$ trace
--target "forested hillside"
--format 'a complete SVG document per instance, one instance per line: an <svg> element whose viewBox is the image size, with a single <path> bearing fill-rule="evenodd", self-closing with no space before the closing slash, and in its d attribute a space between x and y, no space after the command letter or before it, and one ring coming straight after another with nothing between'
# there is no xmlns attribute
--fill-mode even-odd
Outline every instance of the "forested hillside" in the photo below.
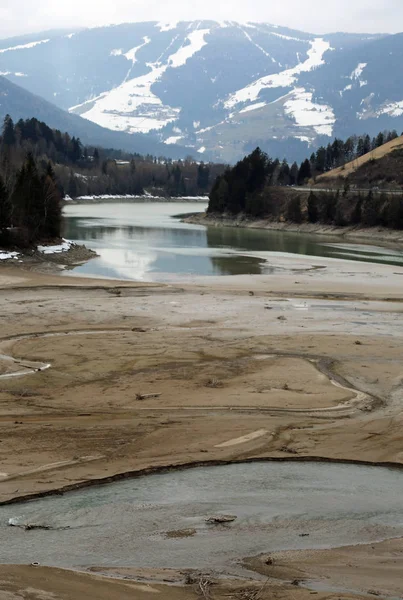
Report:
<svg viewBox="0 0 403 600"><path fill-rule="evenodd" d="M166 196L197 195L208 194L212 182L224 169L223 165L197 163L191 160L173 162L148 156L144 157L114 150L83 146L80 139L50 128L46 124L35 119L19 120L16 125L8 114L4 121L0 144L0 246L20 245L29 246L43 240L60 237L61 208L62 200L66 194L73 198L79 195L140 195L147 191L155 195Z"/></svg>
<svg viewBox="0 0 403 600"><path fill-rule="evenodd" d="M386 132L379 135L371 141L368 135L357 139L350 138L345 142L337 140L326 148L321 148L299 166L295 163L290 167L286 161L273 160L258 148L253 152L217 178L210 194L208 213L222 215L242 215L246 217L271 219L275 221L305 222L341 226L382 226L399 229L403 229L403 179L399 176L403 169L403 153L397 150L390 155L387 163L381 161L369 162L356 172L356 179L360 173L359 186L351 186L348 179L342 182L341 188L325 189L314 186L316 176L352 158L360 156L369 149L375 148L384 141L393 139L397 136L396 132ZM383 177L386 183L393 181L393 189L387 186L383 189L377 186L372 188L372 170L376 171L377 184L382 176L381 168L391 164L399 175L392 178L390 171Z"/></svg>

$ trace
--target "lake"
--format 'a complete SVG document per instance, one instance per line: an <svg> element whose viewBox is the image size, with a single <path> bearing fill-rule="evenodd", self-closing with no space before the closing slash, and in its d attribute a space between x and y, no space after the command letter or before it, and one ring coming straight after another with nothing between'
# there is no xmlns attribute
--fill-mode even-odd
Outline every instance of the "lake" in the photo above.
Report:
<svg viewBox="0 0 403 600"><path fill-rule="evenodd" d="M397 265L403 265L403 251L368 245L338 242L333 238L306 234L225 227L208 227L183 223L174 215L204 211L207 205L203 202L143 203L123 202L113 203L67 205L64 210L65 229L64 234L66 238L95 250L100 256L74 269L74 274L86 276L115 278L142 281L167 281L170 277L191 276L261 274L270 273L270 253L316 256Z"/></svg>

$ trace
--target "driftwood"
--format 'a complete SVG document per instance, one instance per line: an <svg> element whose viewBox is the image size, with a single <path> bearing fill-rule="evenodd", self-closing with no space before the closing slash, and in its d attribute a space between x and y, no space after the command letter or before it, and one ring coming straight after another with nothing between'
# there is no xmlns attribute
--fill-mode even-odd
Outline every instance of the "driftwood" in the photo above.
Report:
<svg viewBox="0 0 403 600"><path fill-rule="evenodd" d="M27 531L37 529L47 530L51 530L52 528L51 526L36 524L24 524L22 523L20 524L9 521L9 526L13 527L17 527L23 529Z"/></svg>
<svg viewBox="0 0 403 600"><path fill-rule="evenodd" d="M27 523L19 523L12 521L14 520L9 520L8 525L12 527L15 527L23 529L26 531L35 530L57 530L70 529L70 527L69 526L63 527L54 527L47 525L43 524Z"/></svg>
<svg viewBox="0 0 403 600"><path fill-rule="evenodd" d="M185 585L193 585L198 596L202 596L206 600L211 600L211 587L213 586L213 582L208 575L206 575L199 573L188 572L185 576Z"/></svg>
<svg viewBox="0 0 403 600"><path fill-rule="evenodd" d="M161 396L161 393L153 393L149 394L136 394L136 400L144 400L153 398L157 398Z"/></svg>
<svg viewBox="0 0 403 600"><path fill-rule="evenodd" d="M206 522L210 524L216 524L229 523L234 521L238 518L237 517L232 515L217 515L206 518Z"/></svg>
<svg viewBox="0 0 403 600"><path fill-rule="evenodd" d="M269 579L267 579L259 589L252 588L248 588L241 590L236 594L236 598L240 600L262 600L265 589L268 583Z"/></svg>

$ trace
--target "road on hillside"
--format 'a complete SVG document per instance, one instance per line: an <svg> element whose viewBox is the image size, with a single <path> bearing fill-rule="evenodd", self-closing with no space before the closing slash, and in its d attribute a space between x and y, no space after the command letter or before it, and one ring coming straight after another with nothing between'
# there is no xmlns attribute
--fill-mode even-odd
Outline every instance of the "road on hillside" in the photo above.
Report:
<svg viewBox="0 0 403 600"><path fill-rule="evenodd" d="M350 188L349 192L358 192L367 193L371 192L376 194L395 195L403 195L403 190L386 190L374 188ZM292 188L291 189L307 193L314 192L322 192L329 193L334 192L341 189L339 188L326 188L294 186L288 186Z"/></svg>

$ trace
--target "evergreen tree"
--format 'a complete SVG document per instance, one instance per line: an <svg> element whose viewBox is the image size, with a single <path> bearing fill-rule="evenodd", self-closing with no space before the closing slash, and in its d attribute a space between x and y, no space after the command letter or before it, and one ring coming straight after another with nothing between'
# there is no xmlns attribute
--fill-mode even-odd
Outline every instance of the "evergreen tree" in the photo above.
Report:
<svg viewBox="0 0 403 600"><path fill-rule="evenodd" d="M318 173L324 173L326 169L326 148L322 146L317 150L315 157L315 159L314 170Z"/></svg>
<svg viewBox="0 0 403 600"><path fill-rule="evenodd" d="M210 198L207 213L223 213L227 211L229 207L229 188L227 180L224 175L217 178L210 194Z"/></svg>
<svg viewBox="0 0 403 600"><path fill-rule="evenodd" d="M278 178L278 183L281 185L289 185L291 177L290 176L290 168L286 159L284 159L280 166Z"/></svg>
<svg viewBox="0 0 403 600"><path fill-rule="evenodd" d="M204 191L205 190L207 190L209 185L210 169L208 166L203 163L198 164L197 175L197 187Z"/></svg>
<svg viewBox="0 0 403 600"><path fill-rule="evenodd" d="M383 132L380 132L376 138L375 146L376 148L382 146L385 142L385 137Z"/></svg>
<svg viewBox="0 0 403 600"><path fill-rule="evenodd" d="M299 170L298 166L296 162L294 162L291 167L290 170L290 185L296 185L298 182L298 176Z"/></svg>
<svg viewBox="0 0 403 600"><path fill-rule="evenodd" d="M14 210L13 218L14 224L26 232L27 238L31 243L40 238L43 230L44 216L44 200L41 182L33 156L29 153L24 164L17 174L16 184L12 196L12 202Z"/></svg>
<svg viewBox="0 0 403 600"><path fill-rule="evenodd" d="M311 166L310 162L307 158L303 163L302 161L298 174L298 184L301 185L311 178Z"/></svg>
<svg viewBox="0 0 403 600"><path fill-rule="evenodd" d="M4 119L2 133L2 143L3 147L10 148L15 145L16 141L15 129L13 121L8 113Z"/></svg>
<svg viewBox="0 0 403 600"><path fill-rule="evenodd" d="M371 151L371 140L369 135L367 135L364 137L363 144L363 149L365 155Z"/></svg>
<svg viewBox="0 0 403 600"><path fill-rule="evenodd" d="M362 156L366 153L364 145L364 139L361 137L360 137L357 144L357 157L361 157Z"/></svg>

